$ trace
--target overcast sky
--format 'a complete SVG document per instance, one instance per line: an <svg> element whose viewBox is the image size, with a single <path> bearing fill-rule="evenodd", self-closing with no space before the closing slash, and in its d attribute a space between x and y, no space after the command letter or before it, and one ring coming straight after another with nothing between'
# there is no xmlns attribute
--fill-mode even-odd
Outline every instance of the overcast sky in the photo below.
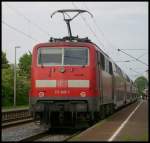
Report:
<svg viewBox="0 0 150 143"><path fill-rule="evenodd" d="M21 48L17 50L17 62L24 53L32 50L34 45L40 42L47 42L50 37L60 38L68 34L66 26L64 22L61 14L56 14L51 20L50 16L55 10L62 9L73 9L77 8L87 10L91 12L94 16L93 20L87 13L83 14L85 21L79 16L73 20L71 24L73 36L79 35L79 37L88 37L95 43L101 47L114 61L134 60L128 56L123 53L117 51L118 48L123 49L144 49L142 50L123 50L128 54L132 55L134 57L141 57L138 59L142 61L148 65L148 2L2 2L2 50L7 53L7 57L10 63L14 63L14 46L20 46ZM146 74L143 72L149 68L147 66L135 60L128 63L126 62L115 62L120 66L124 72L128 74L130 78L134 80L138 76L141 74ZM19 32L24 32L22 34Z"/></svg>

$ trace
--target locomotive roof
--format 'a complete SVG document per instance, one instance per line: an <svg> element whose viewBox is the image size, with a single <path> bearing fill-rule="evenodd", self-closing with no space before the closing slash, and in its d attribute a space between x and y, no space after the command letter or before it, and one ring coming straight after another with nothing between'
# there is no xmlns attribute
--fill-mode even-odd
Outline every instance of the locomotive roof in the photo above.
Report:
<svg viewBox="0 0 150 143"><path fill-rule="evenodd" d="M57 38L53 38L51 37L49 41L49 42L40 43L38 44L39 46L45 44L45 45L49 45L50 44L52 46L56 46L54 45L60 46L58 45L70 46L68 45L77 46L79 45L84 46L89 44L93 44L94 46L94 43L90 41L92 40L88 39L88 37L84 38L72 37L70 40L70 37Z"/></svg>
<svg viewBox="0 0 150 143"><path fill-rule="evenodd" d="M56 38L50 37L49 43L50 42L59 42L57 41L70 42L68 41L73 42L81 42L92 43L90 39L88 39L88 37L83 38L79 38L77 35L76 37L72 36L71 37L65 36L67 37L60 38Z"/></svg>

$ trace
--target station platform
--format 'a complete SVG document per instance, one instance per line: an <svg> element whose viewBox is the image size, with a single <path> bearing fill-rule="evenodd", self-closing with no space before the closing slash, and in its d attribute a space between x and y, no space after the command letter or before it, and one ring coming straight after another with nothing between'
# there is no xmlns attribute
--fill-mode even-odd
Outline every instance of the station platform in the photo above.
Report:
<svg viewBox="0 0 150 143"><path fill-rule="evenodd" d="M148 129L148 101L146 100L142 100L138 101L135 101L137 102L131 104L120 110L115 113L107 118L99 122L93 126L84 131L71 139L68 141L148 141L148 134L149 136Z"/></svg>

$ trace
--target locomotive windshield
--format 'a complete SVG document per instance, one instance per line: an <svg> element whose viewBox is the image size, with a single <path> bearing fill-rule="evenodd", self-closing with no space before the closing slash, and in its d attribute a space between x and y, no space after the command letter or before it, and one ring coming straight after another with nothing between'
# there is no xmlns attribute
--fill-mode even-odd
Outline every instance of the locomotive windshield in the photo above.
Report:
<svg viewBox="0 0 150 143"><path fill-rule="evenodd" d="M41 65L47 66L64 65L87 65L88 63L88 48L40 48L38 51L38 64Z"/></svg>

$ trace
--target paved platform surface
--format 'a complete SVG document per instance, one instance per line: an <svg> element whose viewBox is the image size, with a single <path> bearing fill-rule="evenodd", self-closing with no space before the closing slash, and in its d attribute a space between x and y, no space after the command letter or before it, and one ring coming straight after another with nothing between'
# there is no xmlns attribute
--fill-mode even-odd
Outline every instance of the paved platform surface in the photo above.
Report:
<svg viewBox="0 0 150 143"><path fill-rule="evenodd" d="M98 123L86 130L80 134L69 140L72 141L148 141L148 101L144 100L141 100L131 104L124 108L120 110L111 116L104 120Z"/></svg>

